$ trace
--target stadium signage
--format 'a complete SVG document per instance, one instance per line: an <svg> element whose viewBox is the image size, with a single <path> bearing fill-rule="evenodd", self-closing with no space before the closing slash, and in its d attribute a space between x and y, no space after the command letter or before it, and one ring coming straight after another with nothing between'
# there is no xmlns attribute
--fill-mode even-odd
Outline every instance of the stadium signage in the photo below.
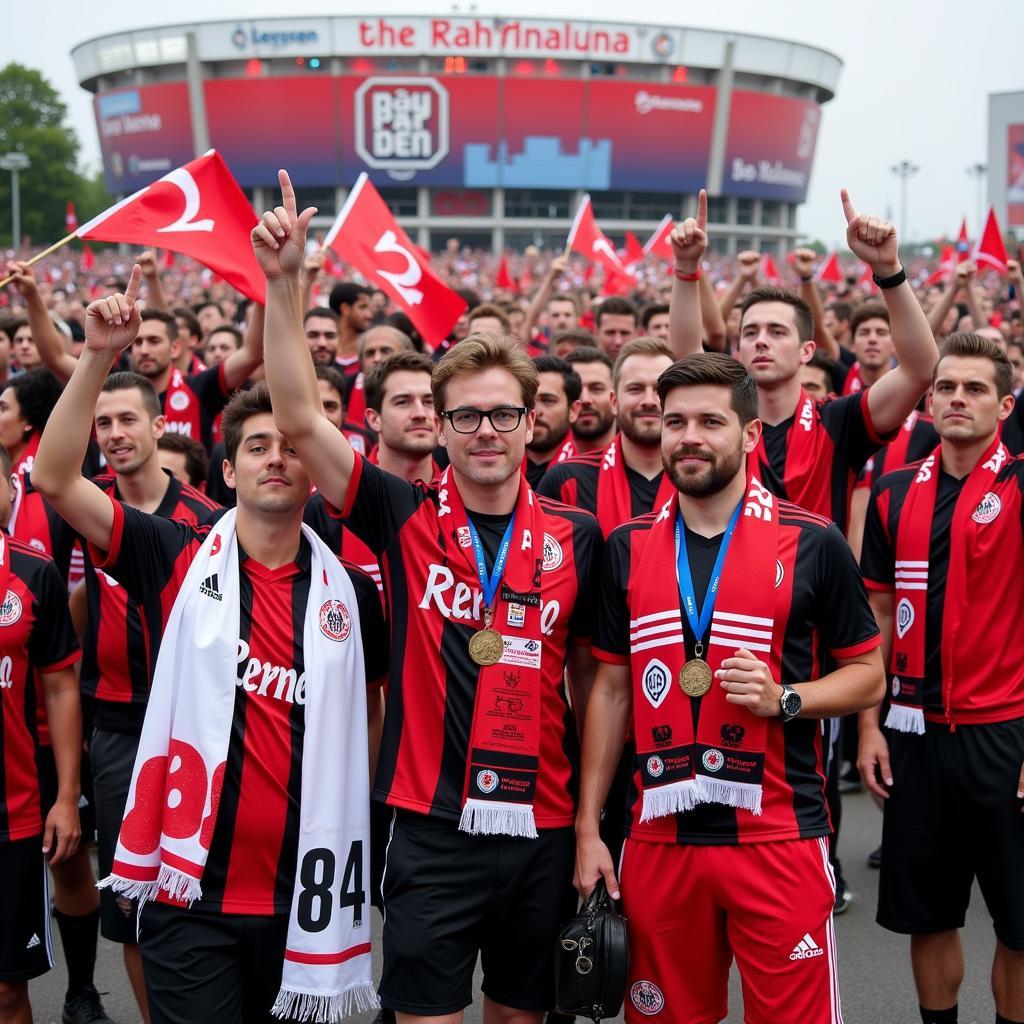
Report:
<svg viewBox="0 0 1024 1024"><path fill-rule="evenodd" d="M424 77L387 77L369 77L356 89L354 118L356 151L367 166L388 171L392 177L399 179L411 177L413 172L434 167L446 157L449 151L449 98L447 90L436 79Z"/></svg>

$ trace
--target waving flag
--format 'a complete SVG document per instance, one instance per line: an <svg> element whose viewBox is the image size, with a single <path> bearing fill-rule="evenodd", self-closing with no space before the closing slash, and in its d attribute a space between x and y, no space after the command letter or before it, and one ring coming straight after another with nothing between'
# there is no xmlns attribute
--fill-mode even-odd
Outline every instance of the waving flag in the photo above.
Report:
<svg viewBox="0 0 1024 1024"><path fill-rule="evenodd" d="M590 261L600 264L604 268L606 279L613 279L623 276L631 277L613 245L596 223L589 194L583 197L571 227L567 241L567 246L585 256Z"/></svg>
<svg viewBox="0 0 1024 1024"><path fill-rule="evenodd" d="M646 254L653 254L668 262L674 262L674 253L669 239L674 226L674 222L671 214L666 214L658 226L643 247Z"/></svg>
<svg viewBox="0 0 1024 1024"><path fill-rule="evenodd" d="M1002 273L1006 273L1008 257L993 207L990 208L983 231L975 248L974 259L980 270L983 264Z"/></svg>

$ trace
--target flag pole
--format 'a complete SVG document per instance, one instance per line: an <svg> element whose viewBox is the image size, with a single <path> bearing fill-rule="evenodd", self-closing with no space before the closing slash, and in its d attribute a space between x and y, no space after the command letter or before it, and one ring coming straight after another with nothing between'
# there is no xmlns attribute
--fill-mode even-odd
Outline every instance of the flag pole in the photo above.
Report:
<svg viewBox="0 0 1024 1024"><path fill-rule="evenodd" d="M25 262L29 266L33 265L72 241L78 237L77 231L71 233ZM13 280L15 275L11 275L0 281L0 287L4 287Z"/></svg>

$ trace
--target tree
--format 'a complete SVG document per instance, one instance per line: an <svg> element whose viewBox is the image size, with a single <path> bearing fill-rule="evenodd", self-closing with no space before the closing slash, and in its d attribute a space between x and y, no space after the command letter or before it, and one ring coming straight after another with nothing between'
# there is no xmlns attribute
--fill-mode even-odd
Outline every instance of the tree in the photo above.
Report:
<svg viewBox="0 0 1024 1024"><path fill-rule="evenodd" d="M21 218L22 232L38 244L51 242L65 235L64 220L67 201L75 201L79 220L83 221L104 209L111 201L93 177L84 175L78 166L79 144L75 131L65 123L67 110L59 94L39 71L13 62L0 69L0 155L17 149L29 158L31 165L20 177ZM0 170L0 245L11 244L11 173Z"/></svg>

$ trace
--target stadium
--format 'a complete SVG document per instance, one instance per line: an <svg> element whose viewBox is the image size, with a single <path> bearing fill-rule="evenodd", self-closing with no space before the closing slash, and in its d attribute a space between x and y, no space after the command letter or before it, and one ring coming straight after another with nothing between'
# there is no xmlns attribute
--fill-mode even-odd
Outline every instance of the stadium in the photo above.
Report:
<svg viewBox="0 0 1024 1024"><path fill-rule="evenodd" d="M797 239L797 211L807 194L823 105L833 97L843 62L830 52L792 41L674 26L448 14L435 16L378 15L201 22L106 35L81 43L71 51L79 83L93 95L107 190L125 196L212 146L219 150L258 211L271 202L279 163L288 165L301 203L319 207L318 227L329 224L359 173L366 171L417 243L436 251L454 234L466 245L500 251L534 245L561 247L580 196L590 191L600 225L612 236L654 229L666 213L678 218L692 212L698 187L708 186L712 228L728 254L748 248L781 254Z"/></svg>

